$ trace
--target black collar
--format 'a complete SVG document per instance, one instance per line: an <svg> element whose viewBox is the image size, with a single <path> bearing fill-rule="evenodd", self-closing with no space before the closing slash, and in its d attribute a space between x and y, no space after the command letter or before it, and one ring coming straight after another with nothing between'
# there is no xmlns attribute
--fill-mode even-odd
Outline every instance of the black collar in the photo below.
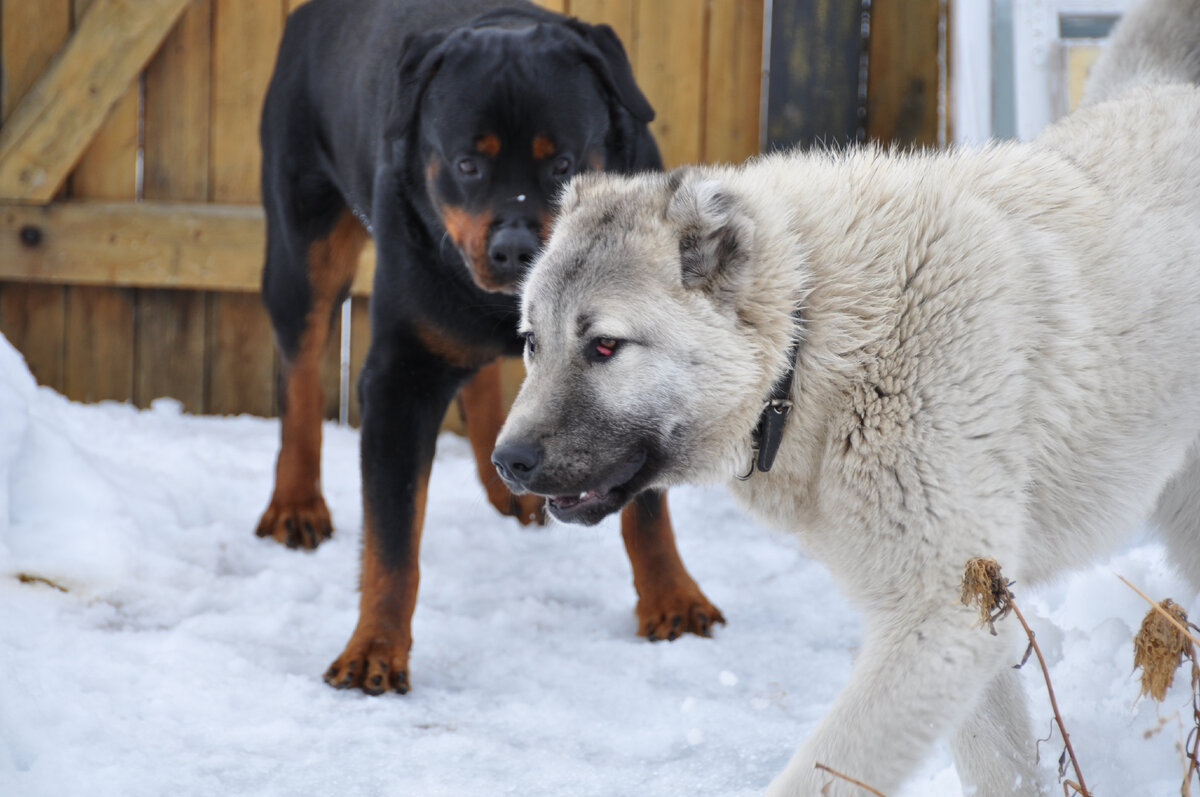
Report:
<svg viewBox="0 0 1200 797"><path fill-rule="evenodd" d="M790 397L795 379L795 365L799 350L801 313L798 308L793 316L795 323L795 335L787 353L787 369L775 383L768 399L764 401L764 406L757 426L753 434L752 461L749 470L743 475L736 476L741 481L749 480L755 471L768 472L772 467L777 454L792 406Z"/></svg>

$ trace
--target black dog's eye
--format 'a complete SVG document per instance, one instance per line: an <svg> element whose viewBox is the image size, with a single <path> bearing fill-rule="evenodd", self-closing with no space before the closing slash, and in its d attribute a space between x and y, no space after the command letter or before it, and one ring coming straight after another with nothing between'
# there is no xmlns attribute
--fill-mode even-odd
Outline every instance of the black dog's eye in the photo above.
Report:
<svg viewBox="0 0 1200 797"><path fill-rule="evenodd" d="M459 172L466 176L477 176L479 172L479 167L475 160L470 158L464 158L459 160L456 164Z"/></svg>
<svg viewBox="0 0 1200 797"><path fill-rule="evenodd" d="M612 357L618 348L619 342L616 338L598 337L593 339L589 342L587 351L588 355L588 359L594 362L602 361Z"/></svg>
<svg viewBox="0 0 1200 797"><path fill-rule="evenodd" d="M552 174L556 176L561 176L566 174L571 170L572 162L570 158L564 156L560 156L553 161L552 166Z"/></svg>

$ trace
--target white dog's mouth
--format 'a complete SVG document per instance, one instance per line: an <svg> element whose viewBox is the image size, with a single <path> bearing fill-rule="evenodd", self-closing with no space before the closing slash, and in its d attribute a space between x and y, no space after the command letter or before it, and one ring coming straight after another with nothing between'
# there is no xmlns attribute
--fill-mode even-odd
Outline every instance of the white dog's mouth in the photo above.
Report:
<svg viewBox="0 0 1200 797"><path fill-rule="evenodd" d="M547 496L547 506L552 516L561 521L589 525L595 524L610 514L621 509L640 489L639 484L645 481L641 476L647 458L646 451L639 451L611 471L597 486L574 493Z"/></svg>

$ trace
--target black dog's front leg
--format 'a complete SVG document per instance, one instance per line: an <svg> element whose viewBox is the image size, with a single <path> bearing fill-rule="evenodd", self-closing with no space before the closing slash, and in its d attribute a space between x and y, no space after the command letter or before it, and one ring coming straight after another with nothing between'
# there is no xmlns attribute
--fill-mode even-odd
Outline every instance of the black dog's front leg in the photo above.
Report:
<svg viewBox="0 0 1200 797"><path fill-rule="evenodd" d="M422 350L415 341L389 340L381 342L373 338L359 385L362 405L361 460L364 510L360 610L358 624L345 649L324 675L327 683L338 688L357 688L374 695L390 690L403 693L409 690L408 657L412 642L411 625L419 579L418 557L429 477L439 428L448 406L465 373L457 373Z"/></svg>

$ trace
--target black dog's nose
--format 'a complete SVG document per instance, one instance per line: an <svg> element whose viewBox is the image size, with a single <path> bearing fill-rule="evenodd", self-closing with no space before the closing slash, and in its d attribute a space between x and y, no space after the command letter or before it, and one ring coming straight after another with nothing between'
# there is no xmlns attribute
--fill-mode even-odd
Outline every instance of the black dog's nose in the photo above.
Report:
<svg viewBox="0 0 1200 797"><path fill-rule="evenodd" d="M541 453L538 448L524 443L512 443L497 447L493 452L491 461L503 479L511 483L522 485L528 483L536 472L541 460Z"/></svg>
<svg viewBox="0 0 1200 797"><path fill-rule="evenodd" d="M541 244L534 231L524 226L501 226L492 234L489 245L488 256L493 268L499 272L519 273L525 270L532 262Z"/></svg>

